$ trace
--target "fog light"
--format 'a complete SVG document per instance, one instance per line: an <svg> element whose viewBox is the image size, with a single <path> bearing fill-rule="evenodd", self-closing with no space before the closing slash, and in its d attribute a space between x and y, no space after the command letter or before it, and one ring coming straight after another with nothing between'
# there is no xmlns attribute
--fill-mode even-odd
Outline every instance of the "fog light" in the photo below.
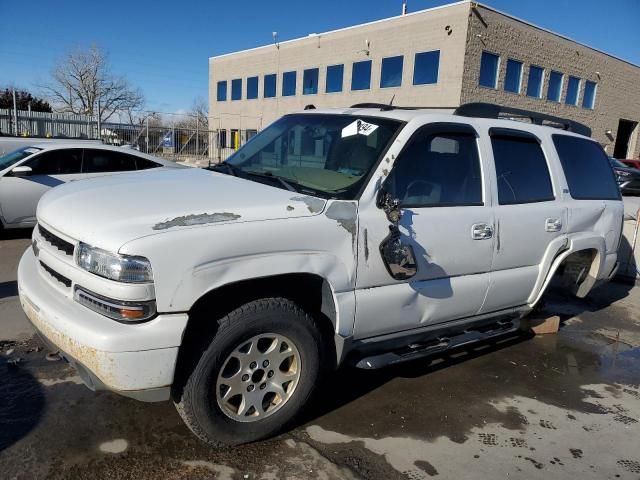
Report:
<svg viewBox="0 0 640 480"><path fill-rule="evenodd" d="M93 311L120 322L131 323L145 321L152 318L157 314L155 301L141 302L130 302L110 299L76 286L74 297L77 302Z"/></svg>

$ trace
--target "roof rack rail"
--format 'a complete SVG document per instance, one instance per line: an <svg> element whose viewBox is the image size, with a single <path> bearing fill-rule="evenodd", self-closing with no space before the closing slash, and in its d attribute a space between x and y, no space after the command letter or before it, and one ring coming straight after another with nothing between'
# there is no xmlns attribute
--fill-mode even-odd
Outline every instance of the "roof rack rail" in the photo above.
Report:
<svg viewBox="0 0 640 480"><path fill-rule="evenodd" d="M448 110L453 111L456 107L435 107L413 106L399 106L381 103L369 102L355 104L350 106L350 108L377 108L383 111L398 110L421 110L425 109L432 110Z"/></svg>
<svg viewBox="0 0 640 480"><path fill-rule="evenodd" d="M547 114L495 104L489 103L476 102L464 104L455 109L454 114L467 117L488 118L499 119L503 115L513 117L528 118L533 124L540 125L544 125L544 122L557 125L563 129L569 131L590 137L592 132L590 128L584 124L571 120Z"/></svg>

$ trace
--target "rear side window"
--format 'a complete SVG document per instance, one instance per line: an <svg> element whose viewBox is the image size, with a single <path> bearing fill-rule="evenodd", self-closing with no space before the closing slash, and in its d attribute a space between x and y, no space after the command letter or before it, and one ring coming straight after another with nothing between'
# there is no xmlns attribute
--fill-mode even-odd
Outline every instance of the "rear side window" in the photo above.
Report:
<svg viewBox="0 0 640 480"><path fill-rule="evenodd" d="M136 170L136 158L132 156L123 153L107 150L94 150L86 149L84 154L83 169L83 173L99 173L108 172L131 171Z"/></svg>
<svg viewBox="0 0 640 480"><path fill-rule="evenodd" d="M500 204L515 204L548 201L554 199L552 185L546 160L539 143L536 139L525 134L522 136L516 135L492 134L491 139L498 186L498 199Z"/></svg>
<svg viewBox="0 0 640 480"><path fill-rule="evenodd" d="M32 167L32 175L49 175L78 174L81 172L82 158L82 149L59 149L45 152L29 161L25 162L25 166Z"/></svg>
<svg viewBox="0 0 640 480"><path fill-rule="evenodd" d="M571 196L576 199L620 200L620 192L607 156L601 147L595 141L564 135L553 135L553 140L566 177Z"/></svg>
<svg viewBox="0 0 640 480"><path fill-rule="evenodd" d="M147 159L136 157L135 161L137 170L142 170L161 167L161 165L155 162L151 161Z"/></svg>
<svg viewBox="0 0 640 480"><path fill-rule="evenodd" d="M415 133L409 143L400 154L386 183L387 190L400 201L402 207L435 207L471 205L482 205L482 186L480 164L475 133L469 128L455 126L450 129L434 129L434 125L429 125Z"/></svg>

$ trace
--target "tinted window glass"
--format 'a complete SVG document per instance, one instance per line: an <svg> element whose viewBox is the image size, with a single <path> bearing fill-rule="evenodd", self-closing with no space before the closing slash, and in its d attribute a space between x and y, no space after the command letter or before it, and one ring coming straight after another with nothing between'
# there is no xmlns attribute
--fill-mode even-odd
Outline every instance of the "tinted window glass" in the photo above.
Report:
<svg viewBox="0 0 640 480"><path fill-rule="evenodd" d="M246 98L249 99L257 99L258 97L258 78L256 75L255 77L251 77L247 78L247 91Z"/></svg>
<svg viewBox="0 0 640 480"><path fill-rule="evenodd" d="M227 134L226 130L219 130L218 137L218 146L221 148L226 148L227 146Z"/></svg>
<svg viewBox="0 0 640 480"><path fill-rule="evenodd" d="M341 65L333 65L327 67L326 85L326 93L330 93L341 92L343 88L344 65L340 64Z"/></svg>
<svg viewBox="0 0 640 480"><path fill-rule="evenodd" d="M138 170L142 170L161 167L162 165L147 159L137 157L135 158L136 168Z"/></svg>
<svg viewBox="0 0 640 480"><path fill-rule="evenodd" d="M608 157L601 147L596 142L580 138L563 135L553 135L553 140L564 171L571 195L575 199L608 199L615 200L620 198L620 194Z"/></svg>
<svg viewBox="0 0 640 480"><path fill-rule="evenodd" d="M227 82L225 81L219 81L217 84L217 101L226 101L227 97Z"/></svg>
<svg viewBox="0 0 640 480"><path fill-rule="evenodd" d="M283 73L282 90L282 96L294 96L296 93L296 73L297 72L293 71Z"/></svg>
<svg viewBox="0 0 640 480"><path fill-rule="evenodd" d="M515 93L520 93L521 84L522 68L523 64L519 61L511 59L510 58L507 62L505 81L504 86L504 90Z"/></svg>
<svg viewBox="0 0 640 480"><path fill-rule="evenodd" d="M241 100L242 96L242 79L233 79L232 81L232 85L231 100Z"/></svg>
<svg viewBox="0 0 640 480"><path fill-rule="evenodd" d="M307 95L318 94L318 86L319 68L313 68L304 70L303 79L303 94Z"/></svg>
<svg viewBox="0 0 640 480"><path fill-rule="evenodd" d="M440 52L441 51L437 50L435 51L416 53L414 60L414 70L413 85L431 84L437 83L438 79Z"/></svg>
<svg viewBox="0 0 640 480"><path fill-rule="evenodd" d="M469 132L437 133L433 132L433 126L429 126L422 132L417 132L399 156L385 186L395 198L399 199L402 206L426 206L482 205L482 199L480 166L475 135Z"/></svg>
<svg viewBox="0 0 640 480"><path fill-rule="evenodd" d="M499 61L499 56L485 51L482 52L480 70L479 85L491 88L496 88L497 84Z"/></svg>
<svg viewBox="0 0 640 480"><path fill-rule="evenodd" d="M542 88L544 72L543 68L532 65L529 70L529 75L527 89L527 96L541 98L542 94Z"/></svg>
<svg viewBox="0 0 640 480"><path fill-rule="evenodd" d="M550 75L549 82L547 97L550 100L558 102L560 101L562 90L563 74L559 72L552 71Z"/></svg>
<svg viewBox="0 0 640 480"><path fill-rule="evenodd" d="M3 170L26 158L31 155L35 154L41 150L40 148L32 147L26 147L8 153L3 156L0 156L0 170Z"/></svg>
<svg viewBox="0 0 640 480"><path fill-rule="evenodd" d="M382 59L380 87L383 88L400 86L402 82L403 60L403 56L396 56Z"/></svg>
<svg viewBox="0 0 640 480"><path fill-rule="evenodd" d="M351 90L366 90L370 89L371 77L371 68L372 64L371 60L370 60L353 63L352 72L352 81Z"/></svg>
<svg viewBox="0 0 640 480"><path fill-rule="evenodd" d="M491 138L498 185L498 199L500 204L528 203L550 200L554 199L552 185L545 157L539 143L534 139L525 137L493 135Z"/></svg>
<svg viewBox="0 0 640 480"><path fill-rule="evenodd" d="M32 175L50 175L73 174L81 173L82 157L82 149L61 149L42 153L42 154L23 164L32 168Z"/></svg>
<svg viewBox="0 0 640 480"><path fill-rule="evenodd" d="M85 149L82 169L83 173L97 173L108 172L131 171L136 169L136 161L135 157L123 153L106 150L97 150Z"/></svg>
<svg viewBox="0 0 640 480"><path fill-rule="evenodd" d="M276 92L277 78L276 74L270 74L264 76L264 98L272 98L276 96Z"/></svg>
<svg viewBox="0 0 640 480"><path fill-rule="evenodd" d="M570 105L577 105L578 101L578 96L580 85L580 79L576 77L570 76L568 80L566 97L565 102Z"/></svg>
<svg viewBox="0 0 640 480"><path fill-rule="evenodd" d="M586 81L585 86L583 100L582 104L583 108L593 109L595 104L596 90L596 83L591 81Z"/></svg>

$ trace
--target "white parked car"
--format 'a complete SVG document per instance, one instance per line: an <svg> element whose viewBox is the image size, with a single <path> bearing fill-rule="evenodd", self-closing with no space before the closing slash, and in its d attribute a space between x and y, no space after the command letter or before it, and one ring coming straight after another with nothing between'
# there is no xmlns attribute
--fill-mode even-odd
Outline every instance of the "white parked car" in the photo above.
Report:
<svg viewBox="0 0 640 480"><path fill-rule="evenodd" d="M165 167L184 168L172 162L137 152L130 149L125 150L104 145L58 141L39 143L35 140L32 145L21 147L0 157L0 228L21 228L34 226L36 222L36 207L42 195L52 188L65 183L94 177L141 170L157 169Z"/></svg>
<svg viewBox="0 0 640 480"><path fill-rule="evenodd" d="M519 319L531 311L552 281L581 297L615 273L623 218L623 204L607 157L599 143L575 132L588 132L583 126L560 119L483 104L469 104L451 113L374 106L308 111L283 117L260 133L213 171L194 169L116 176L66 185L45 195L39 205L32 247L22 257L17 276L22 307L42 337L74 365L89 388L109 390L146 401L173 400L184 421L198 437L212 445L236 444L268 437L288 426L308 401L322 374L346 362L366 369L379 368L520 329ZM497 118L504 113L562 125L561 129Z"/></svg>

